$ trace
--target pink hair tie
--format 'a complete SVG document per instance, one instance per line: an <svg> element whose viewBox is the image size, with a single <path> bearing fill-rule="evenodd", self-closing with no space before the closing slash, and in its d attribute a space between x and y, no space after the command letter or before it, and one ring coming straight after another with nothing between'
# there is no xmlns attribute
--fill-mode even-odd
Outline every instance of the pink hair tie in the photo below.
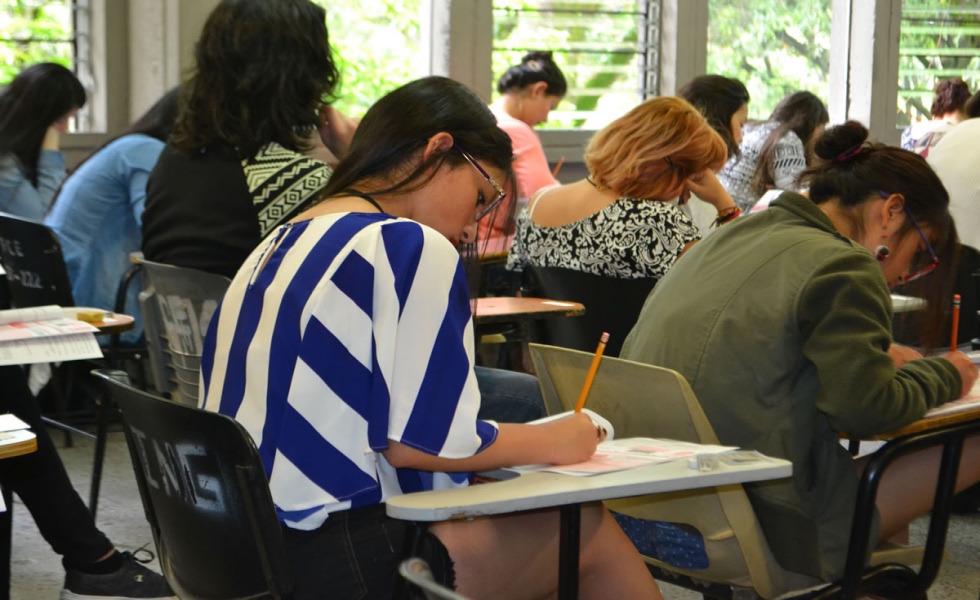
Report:
<svg viewBox="0 0 980 600"><path fill-rule="evenodd" d="M861 153L863 149L863 145L859 145L854 147L843 152L835 158L835 162L845 162Z"/></svg>

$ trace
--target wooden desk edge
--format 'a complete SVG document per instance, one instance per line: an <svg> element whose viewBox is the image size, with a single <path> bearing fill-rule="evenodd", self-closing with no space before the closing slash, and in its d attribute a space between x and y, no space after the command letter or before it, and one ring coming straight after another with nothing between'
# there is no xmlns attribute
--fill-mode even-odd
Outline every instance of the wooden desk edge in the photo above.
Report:
<svg viewBox="0 0 980 600"><path fill-rule="evenodd" d="M841 437L847 439L855 439L859 441L885 441L909 435L980 419L980 407L973 407L955 412L922 418L904 427L890 432L864 437L853 438L843 433Z"/></svg>

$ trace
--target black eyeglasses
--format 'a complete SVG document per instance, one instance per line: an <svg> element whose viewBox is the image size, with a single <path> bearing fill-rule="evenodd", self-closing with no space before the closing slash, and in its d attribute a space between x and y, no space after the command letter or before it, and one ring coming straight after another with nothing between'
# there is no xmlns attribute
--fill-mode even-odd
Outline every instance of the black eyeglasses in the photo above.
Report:
<svg viewBox="0 0 980 600"><path fill-rule="evenodd" d="M452 145L491 185L495 189L497 196L487 205L476 213L475 220L479 221L494 210L503 201L506 196L506 192L477 162L473 156L456 144Z"/></svg>
<svg viewBox="0 0 980 600"><path fill-rule="evenodd" d="M902 279L902 283L907 283L921 278L935 270L938 267L939 259L925 234L908 208L903 203L903 210L912 223L924 243L929 256L928 259L923 259L921 251L916 253L911 265L915 269L907 276ZM891 195L880 191L879 193L883 199L888 199ZM927 261L927 264L922 264Z"/></svg>

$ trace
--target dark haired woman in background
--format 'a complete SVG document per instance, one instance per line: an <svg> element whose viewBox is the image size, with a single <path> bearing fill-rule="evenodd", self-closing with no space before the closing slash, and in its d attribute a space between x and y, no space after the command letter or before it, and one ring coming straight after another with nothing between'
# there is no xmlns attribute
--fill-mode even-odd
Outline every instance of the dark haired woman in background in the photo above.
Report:
<svg viewBox="0 0 980 600"><path fill-rule="evenodd" d="M434 76L404 85L378 101L366 114L319 203L271 233L244 262L211 322L202 359L204 407L237 418L255 439L266 468L296 580L295 598L391 598L408 524L385 516L385 500L400 493L467 486L471 471L538 462L571 463L589 458L601 434L584 413L538 425L498 424L477 419L481 399L473 369L472 317L467 281L456 243L474 241L478 222L502 201L511 161L510 142L480 98L458 82ZM424 535L420 550L438 580L472 598L541 598L554 596L557 580L557 510L434 523ZM606 511L598 503L582 509L581 584L582 598L661 598L636 551Z"/></svg>
<svg viewBox="0 0 980 600"><path fill-rule="evenodd" d="M249 253L267 233L308 207L329 179L331 154L342 153L349 139L334 134L350 122L324 106L340 79L329 47L324 10L308 0L224 0L210 13L196 47L196 70L182 88L181 110L172 137L150 177L143 223L143 248L146 259L232 276ZM327 112L327 125L321 125L322 113Z"/></svg>
<svg viewBox="0 0 980 600"><path fill-rule="evenodd" d="M550 169L540 139L532 128L547 120L549 112L557 107L567 91L567 82L562 72L553 60L551 52L536 51L523 56L520 64L512 66L502 75L497 84L497 90L501 97L489 107L497 119L498 126L510 136L514 153L513 169L517 190L509 195L508 201L485 223L481 223L482 252L500 252L508 250L510 237L514 230L514 216L518 207L524 204L538 190L558 183Z"/></svg>
<svg viewBox="0 0 980 600"><path fill-rule="evenodd" d="M129 255L141 248L141 226L145 200L147 180L172 130L178 111L178 89L174 88L157 101L147 112L125 130L108 141L90 155L65 182L44 222L57 233L61 243L75 301L79 306L114 307L117 285L130 264ZM125 344L137 343L143 334L137 300L139 286L132 285L126 308L137 317L136 327L120 337Z"/></svg>
<svg viewBox="0 0 980 600"><path fill-rule="evenodd" d="M863 460L852 458L839 442L841 432L863 437L898 429L922 417L927 409L967 394L977 379L977 370L964 353L953 352L927 358L892 343L892 313L889 287L921 277L930 278L927 346L939 339L955 266L956 233L945 188L920 155L867 141L868 131L857 122L829 129L815 144L816 161L800 177L811 198L787 191L764 211L737 220L693 247L654 289L624 347L622 357L677 370L687 378L721 442L793 461L792 480L744 486L774 555L785 569L831 581L842 575ZM877 499L879 522L874 541L887 540L931 508L939 463L939 448L899 458L883 476ZM980 479L980 438L965 442L958 489Z"/></svg>
<svg viewBox="0 0 980 600"><path fill-rule="evenodd" d="M740 156L727 164L718 177L743 213L747 213L767 190L775 188L790 191L796 189L795 179L809 164L808 147L811 139L820 136L829 119L826 107L818 97L806 90L788 95L777 105L768 121L752 127L745 136L740 145Z"/></svg>
<svg viewBox="0 0 980 600"><path fill-rule="evenodd" d="M936 85L934 99L930 109L932 119L928 121L917 122L905 128L901 137L901 147L927 157L932 147L959 122L968 118L964 113L964 107L971 97L969 86L960 78L944 79Z"/></svg>
<svg viewBox="0 0 980 600"><path fill-rule="evenodd" d="M739 144L742 140L742 129L748 117L748 106L750 96L743 83L736 79L717 75L703 75L694 78L678 90L677 95L696 107L706 119L711 127L720 135L726 146L729 161L740 156ZM696 198L683 204L682 208L692 219L701 231L702 235L707 235L711 230L711 225L717 218L714 207Z"/></svg>
<svg viewBox="0 0 980 600"><path fill-rule="evenodd" d="M66 175L64 156L60 151L60 134L66 132L68 121L86 103L86 94L81 84L72 72L60 65L52 63L41 63L27 68L18 74L0 95L0 210L25 218L41 221Z"/></svg>

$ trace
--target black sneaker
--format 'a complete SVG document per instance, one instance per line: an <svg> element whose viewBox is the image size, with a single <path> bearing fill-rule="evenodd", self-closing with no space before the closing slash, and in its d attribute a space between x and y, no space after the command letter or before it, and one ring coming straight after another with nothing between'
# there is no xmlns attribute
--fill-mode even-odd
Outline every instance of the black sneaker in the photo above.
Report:
<svg viewBox="0 0 980 600"><path fill-rule="evenodd" d="M163 576L152 571L137 562L129 552L122 552L123 566L115 572L106 574L92 574L71 570L66 571L65 583L60 596L61 600L126 600L131 599L176 600L176 596Z"/></svg>

